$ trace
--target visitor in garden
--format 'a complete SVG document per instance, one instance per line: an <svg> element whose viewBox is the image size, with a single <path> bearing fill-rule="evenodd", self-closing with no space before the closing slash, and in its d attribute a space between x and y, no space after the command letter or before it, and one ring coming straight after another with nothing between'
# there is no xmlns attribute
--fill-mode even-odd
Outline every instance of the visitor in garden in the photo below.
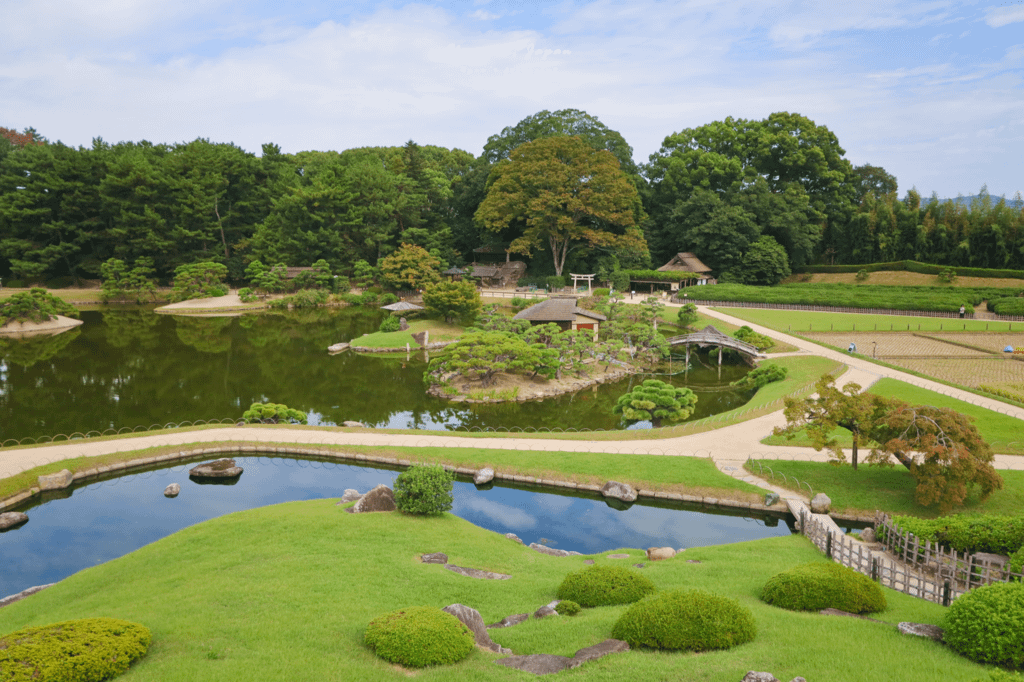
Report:
<svg viewBox="0 0 1024 682"><path fill-rule="evenodd" d="M959 316L962 320L965 316L965 306L961 304L959 311Z"/></svg>
<svg viewBox="0 0 1024 682"><path fill-rule="evenodd" d="M854 342L850 342L848 349L848 352L852 354L852 353L856 352L856 345Z"/></svg>

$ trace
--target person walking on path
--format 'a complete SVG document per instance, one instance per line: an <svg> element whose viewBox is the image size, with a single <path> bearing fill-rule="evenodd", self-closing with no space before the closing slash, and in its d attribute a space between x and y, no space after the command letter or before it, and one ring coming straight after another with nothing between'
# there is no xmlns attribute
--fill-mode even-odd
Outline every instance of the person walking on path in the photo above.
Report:
<svg viewBox="0 0 1024 682"><path fill-rule="evenodd" d="M959 309L959 316L961 319L965 318L965 306L961 305Z"/></svg>

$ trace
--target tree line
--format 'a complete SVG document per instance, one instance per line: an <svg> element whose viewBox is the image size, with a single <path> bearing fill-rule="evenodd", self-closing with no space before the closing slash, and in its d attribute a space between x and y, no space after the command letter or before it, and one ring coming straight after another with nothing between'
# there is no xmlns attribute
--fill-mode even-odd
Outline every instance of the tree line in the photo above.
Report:
<svg viewBox="0 0 1024 682"><path fill-rule="evenodd" d="M914 188L899 198L896 178L878 166L852 166L833 132L796 113L776 113L761 121L729 118L669 135L647 164L636 165L625 138L585 112L572 109L534 114L490 137L478 158L463 150L416 144L288 154L272 143L263 144L260 157L233 144L200 139L176 144L95 141L87 148L48 142L37 131L0 128L0 277L27 283L100 279L103 264L114 257L130 268L141 262L166 282L180 266L209 260L226 266L230 281L242 282L252 261L302 267L324 260L333 272L350 276L360 260L376 267L406 244L423 248L443 268L475 261L474 250L485 246L494 254L529 258L531 276L591 271L608 280L615 271L658 267L679 251L695 252L722 280L772 284L796 268L815 263L853 264L908 259L944 265L1024 269L1023 205L989 197L985 189L969 204L921 198Z"/></svg>

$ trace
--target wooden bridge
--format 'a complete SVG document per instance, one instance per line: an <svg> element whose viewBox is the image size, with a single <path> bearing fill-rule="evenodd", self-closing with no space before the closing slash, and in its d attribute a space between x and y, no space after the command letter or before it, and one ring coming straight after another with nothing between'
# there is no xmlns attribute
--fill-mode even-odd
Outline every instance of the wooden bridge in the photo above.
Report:
<svg viewBox="0 0 1024 682"><path fill-rule="evenodd" d="M701 348L709 346L717 346L719 350L718 357L718 365L722 364L722 348L729 348L740 353L748 363L753 364L753 358L763 356L754 345L726 335L710 325L695 333L671 337L667 340L671 346L686 345L686 361L689 365L690 346L695 345Z"/></svg>

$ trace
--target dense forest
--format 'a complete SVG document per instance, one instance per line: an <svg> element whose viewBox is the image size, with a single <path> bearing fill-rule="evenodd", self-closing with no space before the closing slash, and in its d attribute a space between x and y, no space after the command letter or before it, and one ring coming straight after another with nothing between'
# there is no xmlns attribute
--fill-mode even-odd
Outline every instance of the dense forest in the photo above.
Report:
<svg viewBox="0 0 1024 682"><path fill-rule="evenodd" d="M236 283L252 260L298 266L325 259L336 273L348 274L359 259L374 265L405 243L424 247L446 267L475 261L473 250L486 246L499 256L529 257L531 275L542 276L564 271L595 272L605 278L618 269L658 267L679 251L693 251L724 280L766 284L792 269L816 263L845 264L914 260L944 265L1024 269L1024 212L1019 195L1009 202L989 196L984 188L970 202L922 198L913 188L900 197L895 177L875 165L852 166L831 130L795 113L776 113L761 121L729 118L669 135L647 164L636 165L628 142L585 111L565 110L535 114L489 138L479 158L461 150L408 143L402 146L284 154L274 143L264 144L259 157L232 144L201 139L175 144L94 141L88 149L51 142L34 130L0 129L0 275L6 283L64 283L99 278L101 264L113 257L130 263L150 258L158 276L166 280L178 265L210 260L223 263ZM536 144L543 139L578 136L594 159L565 144ZM547 202L536 211L516 210L517 196L525 206L541 192ZM617 206L600 206L600 199L615 187ZM572 230L551 236L569 222Z"/></svg>

